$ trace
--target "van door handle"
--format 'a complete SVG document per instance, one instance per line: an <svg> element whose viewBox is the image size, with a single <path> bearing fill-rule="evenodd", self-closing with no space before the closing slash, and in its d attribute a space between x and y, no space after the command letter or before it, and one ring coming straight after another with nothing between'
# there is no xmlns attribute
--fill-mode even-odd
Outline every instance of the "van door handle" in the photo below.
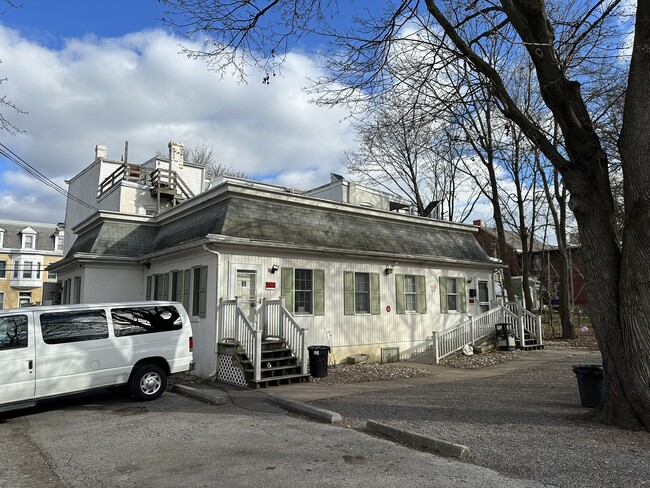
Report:
<svg viewBox="0 0 650 488"><path fill-rule="evenodd" d="M29 360L28 363L28 369L31 370L33 369L33 360Z"/></svg>

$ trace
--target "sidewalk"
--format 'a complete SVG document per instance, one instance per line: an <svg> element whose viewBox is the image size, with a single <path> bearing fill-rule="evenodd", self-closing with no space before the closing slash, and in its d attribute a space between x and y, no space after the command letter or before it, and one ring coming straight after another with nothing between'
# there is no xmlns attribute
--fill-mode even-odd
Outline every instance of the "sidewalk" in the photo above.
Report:
<svg viewBox="0 0 650 488"><path fill-rule="evenodd" d="M394 390L441 383L483 379L503 376L558 360L562 358L575 356L578 363L579 357L595 352L588 350L548 349L535 351L525 358L510 361L484 368L476 369L461 369L429 364L410 362L389 363L388 366L405 366L433 371L433 375L425 377L367 382L338 385L326 385L313 382L289 385L281 385L262 390L275 396L281 396L288 399L309 402L369 392Z"/></svg>

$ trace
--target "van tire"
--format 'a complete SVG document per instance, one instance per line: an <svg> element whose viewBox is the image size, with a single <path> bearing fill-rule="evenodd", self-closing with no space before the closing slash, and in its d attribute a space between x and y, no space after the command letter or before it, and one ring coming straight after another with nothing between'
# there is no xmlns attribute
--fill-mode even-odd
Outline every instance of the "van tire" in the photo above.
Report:
<svg viewBox="0 0 650 488"><path fill-rule="evenodd" d="M165 390L167 385L167 376L163 370L159 366L152 364L145 364L137 369L133 372L129 382L129 388L133 397L140 401L150 401L159 398Z"/></svg>

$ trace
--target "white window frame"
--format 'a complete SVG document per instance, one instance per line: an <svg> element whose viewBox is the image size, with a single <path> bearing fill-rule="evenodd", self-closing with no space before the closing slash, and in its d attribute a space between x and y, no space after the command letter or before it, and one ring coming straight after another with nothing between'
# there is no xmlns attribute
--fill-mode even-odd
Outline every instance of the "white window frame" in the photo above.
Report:
<svg viewBox="0 0 650 488"><path fill-rule="evenodd" d="M372 303L372 293L371 274L368 272L354 272L354 302L355 314L367 315L371 315ZM359 290L357 278L363 275L367 278L367 290ZM365 296L367 303L367 309L360 310L359 298L360 296Z"/></svg>
<svg viewBox="0 0 650 488"><path fill-rule="evenodd" d="M459 307L460 303L459 304L458 280L463 278L450 277L446 277L447 283L446 295L447 305L447 312L460 312L461 308ZM455 302L455 306L456 307L452 308L449 300L451 296L456 298ZM452 294L449 289L452 282L453 282L454 291Z"/></svg>
<svg viewBox="0 0 650 488"><path fill-rule="evenodd" d="M5 231L4 229L0 229L0 248L3 248L4 246L4 237Z"/></svg>
<svg viewBox="0 0 650 488"><path fill-rule="evenodd" d="M406 313L418 313L419 308L418 307L418 276L405 274L404 277L404 305ZM409 307L409 298L412 302L412 307ZM409 289L408 283L412 285L412 289Z"/></svg>
<svg viewBox="0 0 650 488"><path fill-rule="evenodd" d="M299 268L294 268L294 313L297 315L313 315L314 309L314 273L313 269ZM298 279L297 272L309 272L309 288L298 288ZM300 311L298 309L298 293L308 294L309 298L309 304L308 309Z"/></svg>
<svg viewBox="0 0 650 488"><path fill-rule="evenodd" d="M18 304L18 308L24 306L23 303L26 298L30 300L25 304L28 305L32 303L32 293L30 292L19 292Z"/></svg>
<svg viewBox="0 0 650 488"><path fill-rule="evenodd" d="M63 251L64 245L64 236L61 234L59 234L54 236L54 250L57 251Z"/></svg>
<svg viewBox="0 0 650 488"><path fill-rule="evenodd" d="M0 263L4 263L4 268L0 268L0 269L2 272L2 276L0 276L0 280L2 279L6 279L7 277L7 272L8 268L7 267L7 263L8 261L4 259L2 259L1 261L0 259Z"/></svg>
<svg viewBox="0 0 650 488"><path fill-rule="evenodd" d="M36 233L27 232L22 234L22 249L33 250L37 249L36 248ZM28 237L31 243L31 246L28 246Z"/></svg>
<svg viewBox="0 0 650 488"><path fill-rule="evenodd" d="M4 309L4 299L5 293L4 291L0 291L0 310Z"/></svg>

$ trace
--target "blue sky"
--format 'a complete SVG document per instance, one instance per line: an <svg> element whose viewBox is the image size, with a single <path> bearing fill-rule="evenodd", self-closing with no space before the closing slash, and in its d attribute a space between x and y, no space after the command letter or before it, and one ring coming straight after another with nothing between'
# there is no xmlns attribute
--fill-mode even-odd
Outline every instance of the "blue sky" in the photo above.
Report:
<svg viewBox="0 0 650 488"><path fill-rule="evenodd" d="M302 188L328 183L330 172L345 174L342 162L344 151L353 149L354 140L344 108L329 109L315 106L301 88L320 73L307 53L291 53L281 75L265 86L252 74L247 85L208 71L203 63L178 54L181 40L160 23L163 7L156 0L23 0L21 9L4 8L0 18L0 78L8 78L0 87L1 93L27 113L22 116L3 111L23 132L16 135L0 134L0 140L23 159L66 189L65 181L93 162L95 144L107 144L109 158L120 160L125 141L129 140L129 161L142 163L159 152L166 152L168 142L174 140L192 147L203 143L214 149L218 162L272 182ZM34 179L9 162L0 160L0 218L40 222L62 222L65 214L65 198Z"/></svg>
<svg viewBox="0 0 650 488"><path fill-rule="evenodd" d="M99 37L117 37L146 28L161 28L160 22L156 20L163 16L163 6L156 0L18 0L23 6L17 9L5 8L1 18L5 26L20 30L25 36L54 47L61 47L65 38L93 35Z"/></svg>

